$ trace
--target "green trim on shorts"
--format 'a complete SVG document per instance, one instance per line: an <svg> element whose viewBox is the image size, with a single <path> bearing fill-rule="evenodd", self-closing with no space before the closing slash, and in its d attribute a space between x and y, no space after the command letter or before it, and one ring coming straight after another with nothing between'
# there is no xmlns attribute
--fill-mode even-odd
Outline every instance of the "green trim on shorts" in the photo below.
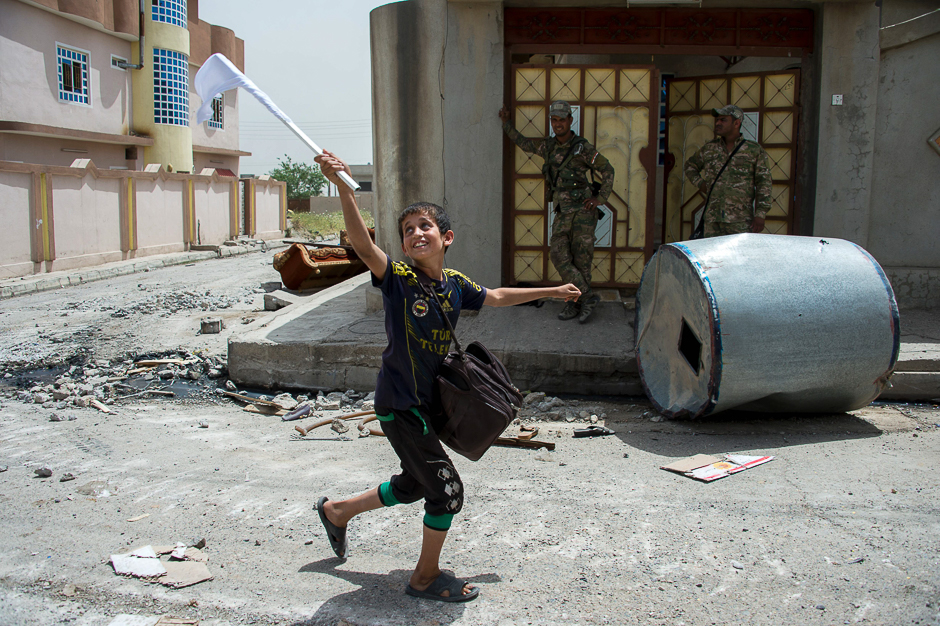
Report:
<svg viewBox="0 0 940 626"><path fill-rule="evenodd" d="M402 504L393 496L391 485L389 481L386 481L378 486L378 495L383 505L387 507Z"/></svg>
<svg viewBox="0 0 940 626"><path fill-rule="evenodd" d="M385 422L394 421L394 414L382 415L380 415L376 413L376 416L379 421Z"/></svg>
<svg viewBox="0 0 940 626"><path fill-rule="evenodd" d="M454 515L453 514L435 515L431 515L426 513L423 521L424 525L434 530L442 531L446 531L450 529Z"/></svg>

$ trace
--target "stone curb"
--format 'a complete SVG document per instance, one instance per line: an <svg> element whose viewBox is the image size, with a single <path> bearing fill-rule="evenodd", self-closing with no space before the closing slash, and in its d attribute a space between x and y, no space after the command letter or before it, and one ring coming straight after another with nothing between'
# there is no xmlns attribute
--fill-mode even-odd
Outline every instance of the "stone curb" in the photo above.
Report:
<svg viewBox="0 0 940 626"><path fill-rule="evenodd" d="M24 280L14 279L0 285L0 300L72 286L166 267L219 258L227 258L250 253L264 251L260 246L223 246L210 250L176 253L159 258L147 258L124 262L108 267L88 268L56 276L46 276ZM280 239L267 242L267 250L281 245Z"/></svg>

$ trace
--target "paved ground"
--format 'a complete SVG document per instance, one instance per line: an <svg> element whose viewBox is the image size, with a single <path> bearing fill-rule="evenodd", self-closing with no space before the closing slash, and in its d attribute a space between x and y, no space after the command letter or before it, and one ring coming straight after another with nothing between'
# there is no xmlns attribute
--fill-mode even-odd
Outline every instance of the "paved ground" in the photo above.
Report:
<svg viewBox="0 0 940 626"><path fill-rule="evenodd" d="M0 488L0 624L106 626L119 615L191 617L203 625L244 624L340 625L705 624L940 624L940 497L935 476L940 455L940 410L934 405L875 405L850 414L807 416L724 414L698 422L663 421L639 398L563 398L569 409L604 415L614 437L572 439L572 422L541 422L538 438L557 443L555 452L494 448L478 463L455 459L467 488L467 505L454 524L445 552L445 567L481 586L481 598L465 606L422 602L401 593L417 552L422 511L416 506L384 509L352 522L350 558L334 559L312 508L319 496L346 497L386 480L397 463L386 441L378 437L338 441L325 429L312 440L293 440L293 424L244 411L226 400L130 399L111 405L114 415L76 407L74 421L50 422L51 410L0 396ZM247 319L265 322L256 285L272 279L269 255L253 254L180 266L0 302L0 370L14 363L47 364L94 349L96 359L189 347L223 355L228 337ZM107 557L144 545L188 543L204 538L213 580L178 590L114 575ZM694 453L774 454L775 461L708 485L658 469L661 465ZM160 303L178 303L186 290L217 304L238 301L215 312L185 307L163 317ZM199 319L207 314L226 317L224 335L196 335ZM40 466L53 470L50 479L34 476ZM58 482L66 471L77 480Z"/></svg>

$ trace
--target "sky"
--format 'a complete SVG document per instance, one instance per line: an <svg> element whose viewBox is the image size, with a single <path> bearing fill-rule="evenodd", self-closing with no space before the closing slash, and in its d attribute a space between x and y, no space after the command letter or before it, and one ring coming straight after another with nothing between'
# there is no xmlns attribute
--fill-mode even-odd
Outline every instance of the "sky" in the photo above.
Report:
<svg viewBox="0 0 940 626"><path fill-rule="evenodd" d="M245 74L321 148L334 152L351 164L372 163L370 49L369 11L391 0L344 0L337 2L317 0L199 0L200 20L231 29L245 44ZM313 164L314 153L281 122L244 90L239 90L240 149L253 154L240 160L240 173L245 174L264 174L275 168L286 153L292 160Z"/></svg>

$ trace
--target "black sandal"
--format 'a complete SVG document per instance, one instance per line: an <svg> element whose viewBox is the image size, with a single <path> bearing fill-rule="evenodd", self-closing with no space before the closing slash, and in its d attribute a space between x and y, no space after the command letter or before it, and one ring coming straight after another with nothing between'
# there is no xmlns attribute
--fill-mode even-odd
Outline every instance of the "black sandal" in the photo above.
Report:
<svg viewBox="0 0 940 626"><path fill-rule="evenodd" d="M324 504L328 501L328 497L321 497L318 502L317 507L319 517L327 533L327 537L334 552L339 558L345 558L347 546L346 528L337 526L329 521L324 511Z"/></svg>
<svg viewBox="0 0 940 626"><path fill-rule="evenodd" d="M468 593L464 595L463 590L468 583L442 571L441 574L424 590L418 590L412 587L410 584L406 586L406 594L420 598L444 602L466 602L474 599L479 595L480 589L475 587ZM449 591L449 596L444 596L440 595L445 591Z"/></svg>

